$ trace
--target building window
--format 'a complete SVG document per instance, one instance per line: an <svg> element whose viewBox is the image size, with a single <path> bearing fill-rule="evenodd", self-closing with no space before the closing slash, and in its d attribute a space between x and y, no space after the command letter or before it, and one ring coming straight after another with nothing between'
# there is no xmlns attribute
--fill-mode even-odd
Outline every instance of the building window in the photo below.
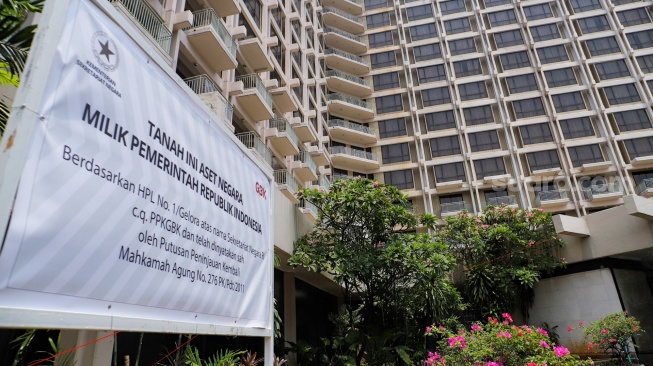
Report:
<svg viewBox="0 0 653 366"><path fill-rule="evenodd" d="M407 135L406 124L404 118L394 118L396 119L383 120L378 122L378 125L380 138L387 138L399 136L403 136Z"/></svg>
<svg viewBox="0 0 653 366"><path fill-rule="evenodd" d="M631 131L636 130L647 129L652 127L649 117L644 109L639 109L637 110L633 110L621 112L614 113L613 117L618 127L620 132Z"/></svg>
<svg viewBox="0 0 653 366"><path fill-rule="evenodd" d="M453 1L447 1L441 2L439 3L442 15L455 14L453 13L465 12L466 10L465 4L464 0L455 0Z"/></svg>
<svg viewBox="0 0 653 366"><path fill-rule="evenodd" d="M512 3L511 2L510 0L486 0L482 1L484 2L486 8L498 6L508 4Z"/></svg>
<svg viewBox="0 0 653 366"><path fill-rule="evenodd" d="M382 156L382 160L383 164L388 164L400 162L410 161L410 151L408 143L398 143L400 144L385 145L381 147Z"/></svg>
<svg viewBox="0 0 653 366"><path fill-rule="evenodd" d="M439 201L441 206L444 205L456 203L460 202L464 202L463 197L463 196L458 194L458 195L439 196Z"/></svg>
<svg viewBox="0 0 653 366"><path fill-rule="evenodd" d="M600 4L599 0L571 0L571 4L574 12L575 13L583 12L601 8L601 4Z"/></svg>
<svg viewBox="0 0 653 366"><path fill-rule="evenodd" d="M377 69L396 65L396 59L394 50L380 53L372 54L371 53L370 57L372 69Z"/></svg>
<svg viewBox="0 0 653 366"><path fill-rule="evenodd" d="M456 128L456 124L454 115L452 111L444 111L442 112L438 112L425 114L425 121L426 127L429 132L453 128Z"/></svg>
<svg viewBox="0 0 653 366"><path fill-rule="evenodd" d="M528 21L531 21L541 19L554 17L552 12L549 3L544 4L535 5L531 6L523 7L524 13Z"/></svg>
<svg viewBox="0 0 653 366"><path fill-rule="evenodd" d="M396 95L391 95L380 97L375 98L377 114L381 114L393 112L402 111L403 109L402 98L402 94L394 94Z"/></svg>
<svg viewBox="0 0 653 366"><path fill-rule="evenodd" d="M565 61L569 61L569 58L564 45L558 45L556 46L546 47L538 49L537 53L541 63L546 64Z"/></svg>
<svg viewBox="0 0 653 366"><path fill-rule="evenodd" d="M607 19L604 15L600 15L602 16L597 16L593 17L578 19L577 21L580 28L583 34L588 34L607 30L611 29Z"/></svg>
<svg viewBox="0 0 653 366"><path fill-rule="evenodd" d="M394 44L392 31L385 31L387 32L376 33L368 35L368 42L370 48L377 48L386 46L390 46Z"/></svg>
<svg viewBox="0 0 653 366"><path fill-rule="evenodd" d="M388 172L384 172L384 183L388 185L392 185L399 189L409 189L414 188L413 177L412 170L408 169L409 170L404 170Z"/></svg>
<svg viewBox="0 0 653 366"><path fill-rule="evenodd" d="M406 8L406 12L408 20L413 21L433 17L432 8L430 4L425 5L417 6L414 7Z"/></svg>
<svg viewBox="0 0 653 366"><path fill-rule="evenodd" d="M505 79L509 90L510 94L514 94L526 92L538 89L537 82L535 78L534 74L526 74L512 77L508 77Z"/></svg>
<svg viewBox="0 0 653 366"><path fill-rule="evenodd" d="M519 45L524 43L522 35L520 30L513 30L499 33L495 33L494 37L496 46L498 48L511 47L509 46Z"/></svg>
<svg viewBox="0 0 653 366"><path fill-rule="evenodd" d="M636 172L638 173L633 172L632 175L635 182L635 186L639 189L640 184L646 180L644 184L647 189L650 188L650 185L653 180L653 171L645 171L641 172Z"/></svg>
<svg viewBox="0 0 653 366"><path fill-rule="evenodd" d="M498 157L496 158L492 158L474 161L474 166L476 173L477 179L483 179L487 177L502 175L506 174L503 158Z"/></svg>
<svg viewBox="0 0 653 366"><path fill-rule="evenodd" d="M482 74L482 69L481 64L479 59L469 59L471 60L458 61L453 63L453 66L456 77L460 78L463 77L474 75Z"/></svg>
<svg viewBox="0 0 653 366"><path fill-rule="evenodd" d="M586 41L586 45L592 57L608 54L615 53L619 53L620 49L615 37L609 37L594 39Z"/></svg>
<svg viewBox="0 0 653 366"><path fill-rule="evenodd" d="M486 86L484 81L479 81L481 82L476 82L458 85L460 97L462 101L472 100L476 99L487 98L488 96Z"/></svg>
<svg viewBox="0 0 653 366"><path fill-rule="evenodd" d="M384 26L387 26L391 24L390 21L390 14L387 12L383 12L385 13L380 13L372 15L367 15L366 20L367 29L372 29Z"/></svg>
<svg viewBox="0 0 653 366"><path fill-rule="evenodd" d="M571 111L586 109L586 106L582 94L579 92L572 92L570 93L558 94L552 96L553 103L557 112L560 113Z"/></svg>
<svg viewBox="0 0 653 366"><path fill-rule="evenodd" d="M375 9L388 7L387 0L364 0L365 10L370 10Z"/></svg>
<svg viewBox="0 0 653 366"><path fill-rule="evenodd" d="M446 156L456 155L461 153L460 148L459 139L457 135L453 136L449 136L431 139L429 143L431 151L431 158Z"/></svg>
<svg viewBox="0 0 653 366"><path fill-rule="evenodd" d="M630 73L626 64L624 60L616 60L607 62L595 64L595 67L601 81L606 80L630 76Z"/></svg>
<svg viewBox="0 0 653 366"><path fill-rule="evenodd" d="M602 88L611 107L612 106L622 104L632 103L641 101L641 100L634 84L626 84L609 87Z"/></svg>
<svg viewBox="0 0 653 366"><path fill-rule="evenodd" d="M449 35L471 31L471 26L468 18L460 18L451 20L444 21L444 26L447 34Z"/></svg>
<svg viewBox="0 0 653 366"><path fill-rule="evenodd" d="M436 65L418 68L417 71L420 85L422 84L446 79L446 74L444 65L440 64L441 65Z"/></svg>
<svg viewBox="0 0 653 366"><path fill-rule="evenodd" d="M499 140L498 133L494 130L489 131L485 131L474 133L470 133L469 136L470 147L472 152L484 151L491 150L496 150L501 148Z"/></svg>
<svg viewBox="0 0 653 366"><path fill-rule="evenodd" d="M448 42L449 48L452 55L458 55L477 52L474 40L473 38L465 38L467 39L462 39Z"/></svg>
<svg viewBox="0 0 653 366"><path fill-rule="evenodd" d="M440 44L429 44L427 45L413 47L413 51L415 58L416 62L427 60L429 60L442 57L441 53Z"/></svg>
<svg viewBox="0 0 653 366"><path fill-rule="evenodd" d="M389 73L374 75L373 78L374 90L376 91L394 88L400 88L399 76L398 72L391 72Z"/></svg>
<svg viewBox="0 0 653 366"><path fill-rule="evenodd" d="M422 90L421 93L423 105L425 107L450 103L451 101L450 95L448 87L441 87L437 88Z"/></svg>
<svg viewBox="0 0 653 366"><path fill-rule="evenodd" d="M640 8L636 9L633 9L620 12L617 13L619 20L624 27L634 26L637 25L649 23L651 22L648 12L645 8Z"/></svg>
<svg viewBox="0 0 653 366"><path fill-rule="evenodd" d="M501 65L504 70L508 70L526 67L530 67L531 65L528 56L527 52L523 51L518 52L500 55Z"/></svg>
<svg viewBox="0 0 653 366"><path fill-rule="evenodd" d="M595 136L595 132L591 121L589 117L582 117L578 118L564 120L560 120L560 124L564 138L567 139L572 139L586 137Z"/></svg>
<svg viewBox="0 0 653 366"><path fill-rule="evenodd" d="M611 1L615 6L620 5L637 2L642 0L611 0Z"/></svg>
<svg viewBox="0 0 653 366"><path fill-rule="evenodd" d="M556 150L547 150L527 154L527 160L531 170L531 172L533 171L546 169L559 168L560 166L559 158Z"/></svg>
<svg viewBox="0 0 653 366"><path fill-rule="evenodd" d="M506 25L512 24L516 24L517 22L514 10L510 9L509 10L501 11L487 14L489 20L492 27L496 27Z"/></svg>
<svg viewBox="0 0 653 366"><path fill-rule="evenodd" d="M652 55L648 55L637 57L637 61L643 73L653 73L653 53Z"/></svg>
<svg viewBox="0 0 653 366"><path fill-rule="evenodd" d="M640 157L649 156L653 155L653 137L646 137L629 140L625 140L624 142L629 155L630 159L634 159Z"/></svg>
<svg viewBox="0 0 653 366"><path fill-rule="evenodd" d="M574 167L579 167L585 164L595 163L604 161L603 155L601 149L598 144L591 144L593 145L588 145L568 148L569 154L572 161Z"/></svg>
<svg viewBox="0 0 653 366"><path fill-rule="evenodd" d="M644 48L653 47L653 30L647 30L643 31L632 33L627 34L627 38L629 43L633 49L640 49Z"/></svg>
<svg viewBox="0 0 653 366"><path fill-rule="evenodd" d="M463 112L466 125L477 125L490 123L494 123L494 117L491 105L482 106L467 108L463 109Z"/></svg>
<svg viewBox="0 0 653 366"><path fill-rule="evenodd" d="M557 24L548 24L544 25L530 28L530 32L534 41L536 42L543 41L560 38L560 33Z"/></svg>
<svg viewBox="0 0 653 366"><path fill-rule="evenodd" d="M553 137L548 123L539 123L541 124L528 125L519 127L520 132L523 144L526 145L544 143L553 141Z"/></svg>
<svg viewBox="0 0 653 366"><path fill-rule="evenodd" d="M541 115L545 115L544 107L542 103L541 98L537 97L539 98L534 98L522 100L519 100L512 102L513 108L517 119L523 118L527 118Z"/></svg>
<svg viewBox="0 0 653 366"><path fill-rule="evenodd" d="M466 181L464 166L462 162L453 163L440 165L435 165L435 174L437 182L440 183L456 181Z"/></svg>
<svg viewBox="0 0 653 366"><path fill-rule="evenodd" d="M559 69L547 71L543 72L547 81L548 86L552 88L578 84L575 74L572 68L562 68L564 69Z"/></svg>
<svg viewBox="0 0 653 366"><path fill-rule="evenodd" d="M430 38L436 37L436 31L434 23L429 23L427 24L410 27L409 30L411 38L411 41L415 41Z"/></svg>

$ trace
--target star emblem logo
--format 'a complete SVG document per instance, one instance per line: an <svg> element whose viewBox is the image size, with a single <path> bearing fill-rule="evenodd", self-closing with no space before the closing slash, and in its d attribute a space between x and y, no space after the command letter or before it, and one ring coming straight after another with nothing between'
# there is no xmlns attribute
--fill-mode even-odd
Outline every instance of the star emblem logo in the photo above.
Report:
<svg viewBox="0 0 653 366"><path fill-rule="evenodd" d="M98 53L101 55L107 56L106 57L108 64L110 61L110 55L114 55L114 51L113 53L109 48L109 41L108 40L103 44L101 44L103 43L98 41L102 50Z"/></svg>
<svg viewBox="0 0 653 366"><path fill-rule="evenodd" d="M119 64L119 49L114 41L109 36L109 35L101 31L98 31L93 34L91 46L93 54L98 65L99 66L108 71L112 71L116 70Z"/></svg>

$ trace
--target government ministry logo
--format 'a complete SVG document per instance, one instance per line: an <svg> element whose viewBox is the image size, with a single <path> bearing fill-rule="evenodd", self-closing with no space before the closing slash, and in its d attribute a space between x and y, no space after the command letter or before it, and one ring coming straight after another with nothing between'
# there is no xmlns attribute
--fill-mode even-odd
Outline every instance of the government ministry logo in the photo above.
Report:
<svg viewBox="0 0 653 366"><path fill-rule="evenodd" d="M114 71L119 66L119 60L118 49L114 41L109 38L107 34L101 31L99 31L93 34L92 47L93 53L99 65L108 71Z"/></svg>

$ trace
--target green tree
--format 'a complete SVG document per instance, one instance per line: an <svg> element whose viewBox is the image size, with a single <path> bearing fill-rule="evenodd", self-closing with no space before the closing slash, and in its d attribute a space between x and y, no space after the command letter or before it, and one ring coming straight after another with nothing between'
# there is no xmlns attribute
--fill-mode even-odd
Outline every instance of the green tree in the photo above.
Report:
<svg viewBox="0 0 653 366"><path fill-rule="evenodd" d="M428 234L401 234L406 230L414 230L419 220L405 208L406 198L398 189L367 179L336 180L328 192L311 189L300 189L298 196L316 205L319 210L317 223L312 231L295 242L294 252L289 261L290 266L302 266L311 271L328 273L343 288L344 310L338 336L328 343L340 353L332 363L351 364L385 364L410 363L424 351L423 328L434 321L439 320L449 311L460 304L458 294L446 277L456 263L444 244L436 241ZM432 215L424 215L421 221L433 223Z"/></svg>

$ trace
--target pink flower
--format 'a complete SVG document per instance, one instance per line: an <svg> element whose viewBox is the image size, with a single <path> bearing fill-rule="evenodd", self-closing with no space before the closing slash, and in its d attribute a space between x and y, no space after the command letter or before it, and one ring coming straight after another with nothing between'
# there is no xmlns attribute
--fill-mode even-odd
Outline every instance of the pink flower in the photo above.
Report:
<svg viewBox="0 0 653 366"><path fill-rule="evenodd" d="M542 340L539 343L541 346L547 349L550 349L550 347L548 343L546 341Z"/></svg>
<svg viewBox="0 0 653 366"><path fill-rule="evenodd" d="M450 348L453 348L457 346L462 349L466 348L466 344L464 336L458 336L454 337L449 337L448 341Z"/></svg>
<svg viewBox="0 0 653 366"><path fill-rule="evenodd" d="M382 248L384 246L384 242L379 241L376 246L378 247L376 248Z"/></svg>
<svg viewBox="0 0 653 366"><path fill-rule="evenodd" d="M494 362L490 361L491 362L488 362L484 365L487 366L500 366L500 365Z"/></svg>
<svg viewBox="0 0 653 366"><path fill-rule="evenodd" d="M497 337L501 338L501 337L509 339L510 338L512 338L511 334L505 331L503 331L499 333L498 332Z"/></svg>
<svg viewBox="0 0 653 366"><path fill-rule="evenodd" d="M568 326L567 329L570 333L573 329L573 327L572 326Z"/></svg>
<svg viewBox="0 0 653 366"><path fill-rule="evenodd" d="M427 326L426 329L426 333L430 333L432 330L430 326Z"/></svg>
<svg viewBox="0 0 653 366"><path fill-rule="evenodd" d="M611 340L612 343L617 343L617 339L613 338Z"/></svg>
<svg viewBox="0 0 653 366"><path fill-rule="evenodd" d="M533 362L529 362L528 364L527 362L527 366L537 366L537 364Z"/></svg>
<svg viewBox="0 0 653 366"><path fill-rule="evenodd" d="M534 214L532 213L528 213L527 216L529 218L533 218L534 216Z"/></svg>
<svg viewBox="0 0 653 366"><path fill-rule="evenodd" d="M548 336L548 332L545 330L541 328L537 328L537 331L543 335L546 336Z"/></svg>
<svg viewBox="0 0 653 366"><path fill-rule="evenodd" d="M535 241L530 240L532 241L529 241L528 245L532 247L535 243L533 242Z"/></svg>
<svg viewBox="0 0 653 366"><path fill-rule="evenodd" d="M584 324L583 320L582 322L581 320L578 324L579 326L583 326Z"/></svg>
<svg viewBox="0 0 653 366"><path fill-rule="evenodd" d="M481 223L483 222L479 219L475 219L475 221L474 219L475 223Z"/></svg>
<svg viewBox="0 0 653 366"><path fill-rule="evenodd" d="M604 334L608 334L609 332L609 330L608 329L605 329L601 330L601 333Z"/></svg>
<svg viewBox="0 0 653 366"><path fill-rule="evenodd" d="M558 346L554 347L554 353L555 353L557 357L561 358L569 354L570 353L568 349L563 346Z"/></svg>
<svg viewBox="0 0 653 366"><path fill-rule="evenodd" d="M377 181L376 180L373 184L373 187L377 188L378 186L379 188L380 183Z"/></svg>
<svg viewBox="0 0 653 366"><path fill-rule="evenodd" d="M508 313L503 313L502 316L505 320L509 322L513 322L513 320L510 314Z"/></svg>
<svg viewBox="0 0 653 366"><path fill-rule="evenodd" d="M478 331L482 331L483 329L479 325L475 324L471 327L472 332Z"/></svg>
<svg viewBox="0 0 653 366"><path fill-rule="evenodd" d="M445 328L441 325L439 325L438 329L441 330L445 330Z"/></svg>
<svg viewBox="0 0 653 366"><path fill-rule="evenodd" d="M360 180L361 178L360 174L359 176L358 174L355 178L355 180Z"/></svg>

